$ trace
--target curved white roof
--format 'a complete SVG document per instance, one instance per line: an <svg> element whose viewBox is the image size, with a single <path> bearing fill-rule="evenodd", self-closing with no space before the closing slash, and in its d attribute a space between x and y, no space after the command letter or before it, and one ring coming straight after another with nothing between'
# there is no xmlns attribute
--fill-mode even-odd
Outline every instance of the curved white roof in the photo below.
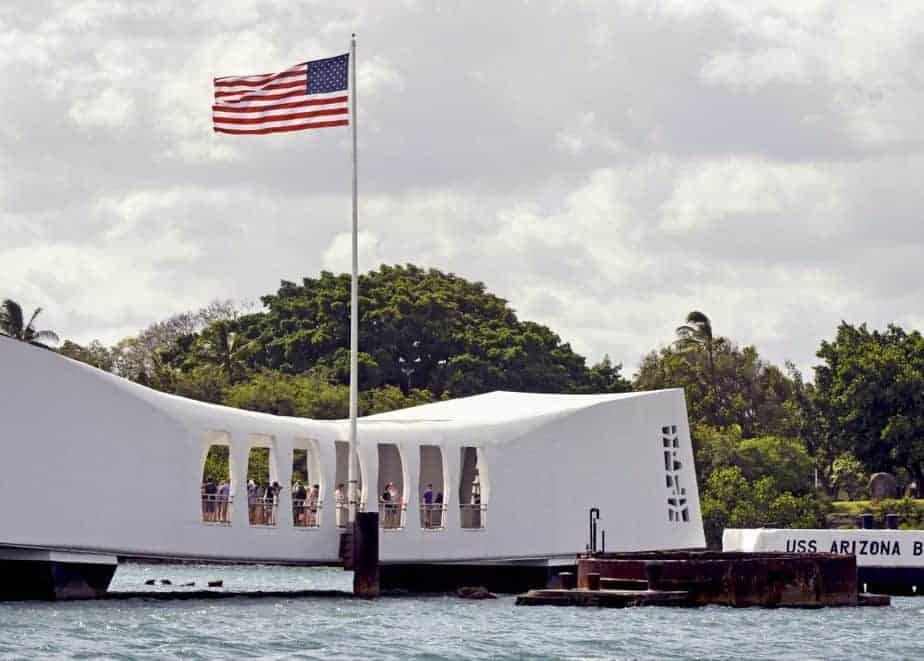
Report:
<svg viewBox="0 0 924 661"><path fill-rule="evenodd" d="M641 396L645 393L582 395L527 393L504 391L495 391L490 393L431 403L370 416L366 419L371 421L414 422L500 423L510 422L533 417L571 412L608 402Z"/></svg>

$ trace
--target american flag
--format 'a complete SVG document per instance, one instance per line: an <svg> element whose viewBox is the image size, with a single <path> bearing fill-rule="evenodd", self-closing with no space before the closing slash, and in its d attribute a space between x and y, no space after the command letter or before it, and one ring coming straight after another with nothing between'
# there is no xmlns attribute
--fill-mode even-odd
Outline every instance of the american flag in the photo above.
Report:
<svg viewBox="0 0 924 661"><path fill-rule="evenodd" d="M349 125L349 53L334 57L301 63L279 73L248 76L232 76L216 78L213 111L213 127L216 132L232 134L264 134L345 125Z"/></svg>

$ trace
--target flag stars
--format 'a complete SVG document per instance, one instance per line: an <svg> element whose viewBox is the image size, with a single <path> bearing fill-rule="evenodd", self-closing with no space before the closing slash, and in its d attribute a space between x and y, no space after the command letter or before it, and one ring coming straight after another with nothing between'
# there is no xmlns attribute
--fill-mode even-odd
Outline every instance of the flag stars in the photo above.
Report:
<svg viewBox="0 0 924 661"><path fill-rule="evenodd" d="M320 94L348 89L349 54L338 56L308 63L308 83L307 90L309 94Z"/></svg>

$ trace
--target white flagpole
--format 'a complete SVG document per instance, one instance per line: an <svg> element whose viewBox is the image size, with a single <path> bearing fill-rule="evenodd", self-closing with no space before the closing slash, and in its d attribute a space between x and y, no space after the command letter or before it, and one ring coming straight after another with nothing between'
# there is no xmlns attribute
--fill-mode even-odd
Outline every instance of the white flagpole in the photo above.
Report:
<svg viewBox="0 0 924 661"><path fill-rule="evenodd" d="M360 496L353 463L358 460L357 416L358 412L358 237L358 187L357 164L357 131L356 46L356 36L354 32L351 39L350 56L350 120L352 128L352 164L353 168L352 187L352 263L350 329L350 382L349 405L350 423L348 460L349 518L350 522L354 521Z"/></svg>

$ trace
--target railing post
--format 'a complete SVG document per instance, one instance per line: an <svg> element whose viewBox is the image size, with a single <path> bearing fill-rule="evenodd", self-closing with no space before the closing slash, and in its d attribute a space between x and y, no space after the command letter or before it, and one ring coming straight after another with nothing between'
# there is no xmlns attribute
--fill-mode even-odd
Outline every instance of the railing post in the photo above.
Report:
<svg viewBox="0 0 924 661"><path fill-rule="evenodd" d="M588 548L589 552L593 554L597 553L597 522L600 516L600 511L598 507L594 507L589 510L589 532L590 538Z"/></svg>

